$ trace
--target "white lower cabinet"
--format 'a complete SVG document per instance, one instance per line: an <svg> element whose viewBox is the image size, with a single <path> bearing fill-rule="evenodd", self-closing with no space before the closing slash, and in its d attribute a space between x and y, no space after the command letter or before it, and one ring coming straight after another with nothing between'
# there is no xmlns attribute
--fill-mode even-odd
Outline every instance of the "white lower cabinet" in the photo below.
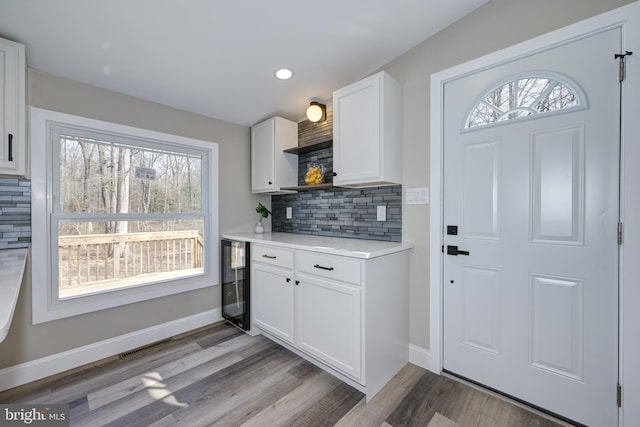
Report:
<svg viewBox="0 0 640 427"><path fill-rule="evenodd" d="M328 254L296 249L286 249L261 243L252 245L251 287L252 326L324 369L364 392L370 400L408 361L409 350L408 333L408 286L409 252L403 251L368 259Z"/></svg>
<svg viewBox="0 0 640 427"><path fill-rule="evenodd" d="M284 269L255 264L252 267L253 276L251 282L254 284L252 288L253 300L259 302L253 305L254 325L289 343L294 343L294 290L292 276L292 272Z"/></svg>
<svg viewBox="0 0 640 427"><path fill-rule="evenodd" d="M297 315L298 335L297 344L300 349L308 353L357 380L361 380L361 293L358 287L344 284L303 274L297 274Z"/></svg>

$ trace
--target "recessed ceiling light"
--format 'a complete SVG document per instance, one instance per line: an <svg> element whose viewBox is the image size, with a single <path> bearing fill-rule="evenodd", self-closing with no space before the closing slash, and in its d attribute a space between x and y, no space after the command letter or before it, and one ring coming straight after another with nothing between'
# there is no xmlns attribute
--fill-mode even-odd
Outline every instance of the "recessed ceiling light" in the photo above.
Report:
<svg viewBox="0 0 640 427"><path fill-rule="evenodd" d="M276 70L275 74L278 79L282 80L286 80L290 79L293 75L293 71L287 68L281 68L277 70Z"/></svg>

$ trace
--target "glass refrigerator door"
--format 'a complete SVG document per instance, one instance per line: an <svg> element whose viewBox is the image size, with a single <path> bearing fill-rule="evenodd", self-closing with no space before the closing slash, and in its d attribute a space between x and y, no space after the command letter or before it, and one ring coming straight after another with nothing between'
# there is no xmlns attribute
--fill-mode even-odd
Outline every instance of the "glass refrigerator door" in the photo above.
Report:
<svg viewBox="0 0 640 427"><path fill-rule="evenodd" d="M248 288L249 273L248 268L248 244L244 242L230 241L223 241L223 263L222 292L222 313L224 318L243 329L248 329Z"/></svg>

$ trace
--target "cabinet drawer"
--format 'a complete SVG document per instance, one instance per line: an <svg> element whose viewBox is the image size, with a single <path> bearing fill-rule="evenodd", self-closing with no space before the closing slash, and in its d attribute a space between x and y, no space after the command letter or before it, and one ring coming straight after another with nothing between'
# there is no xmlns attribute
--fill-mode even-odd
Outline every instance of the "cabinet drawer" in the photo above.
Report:
<svg viewBox="0 0 640 427"><path fill-rule="evenodd" d="M290 250L266 246L254 245L251 248L251 259L255 262L259 262L270 265L293 269L294 264L294 256L293 251Z"/></svg>
<svg viewBox="0 0 640 427"><path fill-rule="evenodd" d="M325 255L321 255L313 253L299 252L297 255L297 271L303 272L350 283L360 285L361 277L360 266L360 262L344 257Z"/></svg>

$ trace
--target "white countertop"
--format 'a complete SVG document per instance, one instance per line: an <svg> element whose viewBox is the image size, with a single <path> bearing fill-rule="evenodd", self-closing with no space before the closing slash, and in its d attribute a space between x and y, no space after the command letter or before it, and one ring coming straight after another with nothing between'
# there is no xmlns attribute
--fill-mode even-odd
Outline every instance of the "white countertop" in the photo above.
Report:
<svg viewBox="0 0 640 427"><path fill-rule="evenodd" d="M232 233L222 234L223 238L254 243L267 243L274 246L318 252L364 259L369 259L411 249L413 248L413 244L408 242L392 242L357 239L334 237L328 237L312 235L290 233L274 232L270 232L262 234L248 233Z"/></svg>
<svg viewBox="0 0 640 427"><path fill-rule="evenodd" d="M4 340L8 334L9 330L17 302L26 263L28 249L9 249L7 250L0 250L0 343Z"/></svg>

